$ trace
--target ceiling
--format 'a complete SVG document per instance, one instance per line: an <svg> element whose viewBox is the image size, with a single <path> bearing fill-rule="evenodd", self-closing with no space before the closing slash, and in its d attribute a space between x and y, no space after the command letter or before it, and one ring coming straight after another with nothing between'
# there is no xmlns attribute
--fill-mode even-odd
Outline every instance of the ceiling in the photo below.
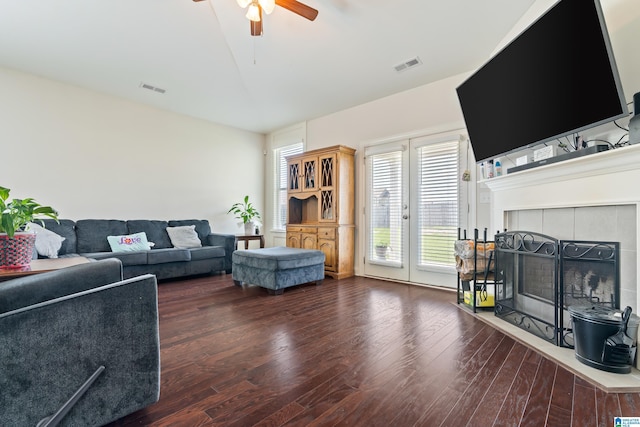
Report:
<svg viewBox="0 0 640 427"><path fill-rule="evenodd" d="M197 3L186 0L0 0L0 66L19 70L209 121L261 133L266 133L305 120L321 116L474 69L486 61L501 40L535 0L307 0L303 2L320 11L317 20L311 22L277 6L273 13L264 17L264 36L250 37L249 22L235 0L208 0ZM418 56L423 64L401 72L393 67ZM141 88L142 83L165 89L165 94Z"/></svg>

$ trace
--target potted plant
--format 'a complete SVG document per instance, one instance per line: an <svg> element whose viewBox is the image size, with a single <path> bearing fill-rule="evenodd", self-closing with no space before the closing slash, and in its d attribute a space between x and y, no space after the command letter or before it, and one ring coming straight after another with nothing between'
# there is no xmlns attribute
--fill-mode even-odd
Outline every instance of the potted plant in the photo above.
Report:
<svg viewBox="0 0 640 427"><path fill-rule="evenodd" d="M375 244L375 250L377 258L386 259L388 247L388 243L383 242L379 242Z"/></svg>
<svg viewBox="0 0 640 427"><path fill-rule="evenodd" d="M374 244L376 256L381 259L386 259L389 246L389 236L390 230L387 228L378 228L374 230L375 244Z"/></svg>
<svg viewBox="0 0 640 427"><path fill-rule="evenodd" d="M42 206L32 198L9 200L10 189L0 186L0 268L19 268L30 264L36 237L34 233L24 231L29 222L33 222L44 216L57 220L58 212L50 206Z"/></svg>
<svg viewBox="0 0 640 427"><path fill-rule="evenodd" d="M233 213L237 216L234 218L241 219L244 225L245 234L253 234L254 230L254 219L259 219L261 218L259 213L249 200L249 196L247 195L243 198L243 202L236 203L231 207L227 213Z"/></svg>

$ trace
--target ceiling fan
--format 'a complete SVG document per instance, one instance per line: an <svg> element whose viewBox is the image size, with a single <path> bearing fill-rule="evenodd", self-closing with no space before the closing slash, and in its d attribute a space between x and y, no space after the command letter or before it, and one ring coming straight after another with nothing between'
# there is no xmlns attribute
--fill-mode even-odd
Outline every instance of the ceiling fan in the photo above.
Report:
<svg viewBox="0 0 640 427"><path fill-rule="evenodd" d="M318 14L317 10L295 0L237 0L237 3L243 8L249 7L246 16L250 22L251 36L259 36L263 34L262 17L262 12L270 14L277 5L311 21L315 20ZM192 0L195 2L205 1L203 0Z"/></svg>

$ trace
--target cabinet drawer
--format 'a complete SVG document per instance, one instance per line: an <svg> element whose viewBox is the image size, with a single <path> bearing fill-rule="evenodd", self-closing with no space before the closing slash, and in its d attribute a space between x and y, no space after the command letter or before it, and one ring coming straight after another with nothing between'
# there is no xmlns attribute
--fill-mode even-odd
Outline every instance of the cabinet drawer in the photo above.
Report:
<svg viewBox="0 0 640 427"><path fill-rule="evenodd" d="M289 225L286 229L287 232L308 233L316 233L316 227L308 226L293 226Z"/></svg>
<svg viewBox="0 0 640 427"><path fill-rule="evenodd" d="M318 230L318 238L321 239L335 239L336 235L336 231L335 228L327 228L319 227Z"/></svg>

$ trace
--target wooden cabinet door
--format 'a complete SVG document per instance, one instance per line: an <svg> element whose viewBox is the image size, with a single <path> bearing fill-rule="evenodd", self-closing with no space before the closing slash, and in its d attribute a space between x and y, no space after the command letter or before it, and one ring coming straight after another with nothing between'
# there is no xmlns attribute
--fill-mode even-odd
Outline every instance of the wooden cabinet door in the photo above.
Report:
<svg viewBox="0 0 640 427"><path fill-rule="evenodd" d="M286 236L287 246L287 247L296 248L301 248L302 240L301 241L302 234L300 233L295 233L287 232Z"/></svg>
<svg viewBox="0 0 640 427"><path fill-rule="evenodd" d="M302 233L301 241L301 245L300 247L304 249L317 249L317 234L313 233Z"/></svg>
<svg viewBox="0 0 640 427"><path fill-rule="evenodd" d="M336 245L335 240L318 240L318 249L324 253L325 257L325 270L332 271L336 271L337 267L337 258Z"/></svg>

